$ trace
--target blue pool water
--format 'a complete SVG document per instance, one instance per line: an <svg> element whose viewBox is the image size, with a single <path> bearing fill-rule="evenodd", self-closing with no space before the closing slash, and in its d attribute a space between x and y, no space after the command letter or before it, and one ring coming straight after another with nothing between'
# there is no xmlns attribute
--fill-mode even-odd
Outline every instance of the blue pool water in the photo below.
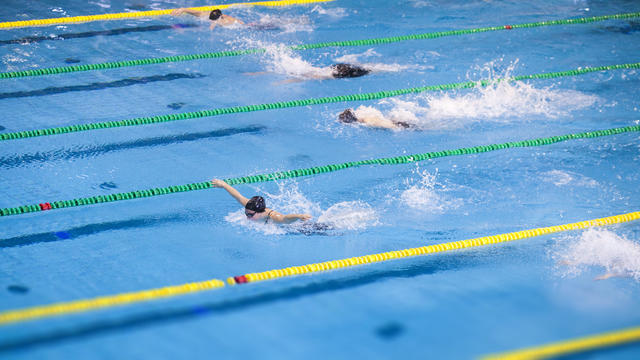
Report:
<svg viewBox="0 0 640 360"><path fill-rule="evenodd" d="M409 165L365 167L292 180L237 186L244 195L264 194L269 206L284 212L307 212L335 229L316 234L301 233L297 227L257 226L244 220L241 209L221 188L0 218L0 310L9 310L191 282L560 224L637 211L640 200L640 135L634 133L548 145L437 159ZM544 236L511 243L233 287L157 301L0 326L0 358L281 358L463 359L640 325L640 224L633 222L601 229ZM283 45L390 36L640 11L636 1L380 1L339 0L331 3L279 8L238 8L227 13L263 25L277 19L285 24L276 30L214 29L190 17L164 17L6 30L0 32L0 72L258 47L268 48L266 54L7 80L0 80L1 131L9 132L262 103L369 92L640 61L640 25L634 20L493 32L375 46L328 48L291 53ZM379 101L342 103L220 116L155 125L103 130L3 142L0 151L0 208L368 159L444 150L639 124L640 77L637 70L619 70L572 77L494 85L486 88L410 95ZM0 21L6 21L205 5L197 1L29 1L8 0L0 8ZM359 108L416 124L417 130L393 131L337 124L336 117L343 109ZM377 70L359 79L287 81L337 62L358 62ZM640 353L638 344L587 354L591 359L636 359ZM609 271L623 271L632 276L595 282L593 278Z"/></svg>

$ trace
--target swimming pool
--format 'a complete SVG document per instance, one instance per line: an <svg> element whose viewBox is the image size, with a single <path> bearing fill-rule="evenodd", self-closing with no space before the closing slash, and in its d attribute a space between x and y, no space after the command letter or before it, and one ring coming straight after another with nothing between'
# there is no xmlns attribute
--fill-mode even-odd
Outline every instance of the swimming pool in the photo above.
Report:
<svg viewBox="0 0 640 360"><path fill-rule="evenodd" d="M262 194L274 208L287 212L308 212L334 229L310 234L293 227L257 226L244 220L241 208L220 188L127 201L0 217L0 311L10 310L185 283L567 223L637 211L640 153L637 132L547 145L433 159L412 164L358 167L336 172L236 187L245 195ZM639 262L619 256L621 251L637 252L640 227L636 221L594 230L562 233L502 244L231 287L167 299L0 326L0 355L15 358L211 357L232 358L469 358L638 325ZM336 96L637 62L640 37L637 19L499 31L377 45L290 51L281 45L364 39L639 11L634 1L540 1L529 3L485 1L396 1L343 1L279 8L245 8L228 10L231 15L259 23L284 22L275 30L217 29L212 32L195 19L163 17L13 29L0 32L1 72L251 48L267 48L264 54L1 80L2 133L247 105ZM416 94L371 101L342 102L199 118L181 121L3 141L0 156L1 208L334 164L638 125L638 70L617 70L448 91ZM120 1L68 2L63 8L48 0L26 4L10 0L0 11L3 21L204 5L194 1ZM416 124L418 130L390 131L338 124L336 115L346 108L365 106ZM376 71L356 79L286 82L293 77L338 62L364 63ZM640 347L634 345L589 354L592 358L637 359ZM635 277L593 281L607 268L623 267Z"/></svg>

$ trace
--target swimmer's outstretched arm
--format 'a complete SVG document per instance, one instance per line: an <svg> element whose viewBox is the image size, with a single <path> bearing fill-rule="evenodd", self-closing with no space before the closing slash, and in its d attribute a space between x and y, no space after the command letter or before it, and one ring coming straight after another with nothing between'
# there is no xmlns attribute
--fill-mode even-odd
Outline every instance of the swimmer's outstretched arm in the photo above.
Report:
<svg viewBox="0 0 640 360"><path fill-rule="evenodd" d="M225 182L225 181L217 179L215 179L211 181L211 182L214 187L224 188L233 198L235 198L244 208L249 200L241 194L234 188Z"/></svg>
<svg viewBox="0 0 640 360"><path fill-rule="evenodd" d="M595 277L594 280L605 280L614 277L631 277L631 274L627 273L612 273L611 272Z"/></svg>
<svg viewBox="0 0 640 360"><path fill-rule="evenodd" d="M176 9L171 12L171 15L176 16L177 16L181 15L185 13L193 16L200 17L204 17L208 18L208 16L209 12L203 11L198 11L187 8L178 8L180 9Z"/></svg>
<svg viewBox="0 0 640 360"><path fill-rule="evenodd" d="M245 25L245 23L241 20L237 18L228 15L224 15L223 13L222 18L225 22L227 24L239 23L241 25Z"/></svg>
<svg viewBox="0 0 640 360"><path fill-rule="evenodd" d="M307 214L290 214L284 215L275 211L272 211L270 217L275 223L285 224L289 224L294 222L298 220L306 221L310 219L311 219L311 215Z"/></svg>

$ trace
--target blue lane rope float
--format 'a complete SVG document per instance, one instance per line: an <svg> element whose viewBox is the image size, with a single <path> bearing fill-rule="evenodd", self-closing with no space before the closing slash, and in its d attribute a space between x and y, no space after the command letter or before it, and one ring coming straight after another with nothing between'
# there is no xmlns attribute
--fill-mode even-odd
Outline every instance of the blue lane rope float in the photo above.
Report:
<svg viewBox="0 0 640 360"><path fill-rule="evenodd" d="M564 25L583 24L611 20L620 20L631 19L640 17L640 12L573 19L568 19L509 25L504 25L470 29L465 29L390 37L317 43L288 46L289 49L297 51L333 47L370 46L415 40L432 39L449 36L456 36L495 31L531 28L556 25ZM233 50L153 58L116 61L102 63L35 69L0 73L0 79L18 78L80 72L112 69L126 67L178 62L246 55L266 52L265 48L252 48L248 49Z"/></svg>
<svg viewBox="0 0 640 360"><path fill-rule="evenodd" d="M402 156L364 160L300 169L226 179L225 181L231 185L246 184L307 176L338 171L361 166L405 164L437 158L470 154L475 154L520 147L534 147L552 144L571 140L602 137L626 133L640 132L640 125L631 126L557 136L497 144L485 145L449 150ZM65 208L141 198L191 191L208 189L212 187L211 181L204 182L134 191L129 192L80 198L70 200L47 202L0 209L0 216L7 216Z"/></svg>
<svg viewBox="0 0 640 360"><path fill-rule="evenodd" d="M628 69L640 69L640 63L622 64L582 68L566 71L515 76L514 77L491 80L470 81L401 89L368 93L316 98L252 105L238 106L191 112L135 118L124 120L82 124L16 132L0 133L0 141L22 139L43 136L49 136L67 133L79 132L121 127L148 125L183 120L230 114L299 107L342 102L363 101L380 99L409 94L413 94L431 91L443 91L487 86L502 81L515 81L539 79L549 79L572 76L576 76L595 72Z"/></svg>

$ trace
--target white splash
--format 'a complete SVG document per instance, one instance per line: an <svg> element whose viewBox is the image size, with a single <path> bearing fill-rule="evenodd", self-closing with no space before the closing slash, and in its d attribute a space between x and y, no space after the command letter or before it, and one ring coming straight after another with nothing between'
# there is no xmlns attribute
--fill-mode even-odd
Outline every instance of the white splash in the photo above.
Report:
<svg viewBox="0 0 640 360"><path fill-rule="evenodd" d="M360 61L360 58L365 57L380 57L380 53L379 55L373 48L371 48L362 53L354 54L347 54L340 57L334 59L335 61L345 63L356 63Z"/></svg>
<svg viewBox="0 0 640 360"><path fill-rule="evenodd" d="M311 13L316 13L320 15L327 15L334 18L339 18L343 17L347 15L347 12L345 8L332 8L329 10L325 9L321 6L320 5L316 5L311 11Z"/></svg>
<svg viewBox="0 0 640 360"><path fill-rule="evenodd" d="M444 93L435 95L429 94L417 95L411 100L405 100L393 98L383 100L378 103L382 106L391 105L391 109L387 111L386 117L395 122L406 122L414 124L424 130L451 129L459 128L475 122L486 121L509 123L516 119L537 116L551 119L569 115L573 111L579 110L594 105L599 97L570 90L555 90L550 87L539 89L530 84L519 82L510 83L506 82L501 82L482 88L476 88L465 94L453 93L455 94Z"/></svg>
<svg viewBox="0 0 640 360"><path fill-rule="evenodd" d="M330 78L333 70L328 67L315 67L310 63L302 59L301 55L293 51L283 44L273 44L265 46L266 50L265 56L267 71L285 75L296 78L304 79L309 78L321 77Z"/></svg>
<svg viewBox="0 0 640 360"><path fill-rule="evenodd" d="M543 181L552 183L557 186L563 186L567 185L589 187L595 187L598 185L597 181L590 178L585 177L579 174L558 170L551 170L551 171L540 173Z"/></svg>
<svg viewBox="0 0 640 360"><path fill-rule="evenodd" d="M397 72L409 69L417 69L421 70L434 68L433 66L417 65L404 65L396 63L388 63L366 62L360 59L364 58L378 57L382 56L372 48L362 53L354 54L347 54L334 59L336 62L357 64L366 68L374 72Z"/></svg>
<svg viewBox="0 0 640 360"><path fill-rule="evenodd" d="M632 277L636 280L640 280L640 244L618 235L611 231L603 229L588 229L581 234L579 238L568 238L569 244L565 247L561 247L552 257L562 265L566 265L566 269L563 269L563 275L568 276L577 276L583 271L590 267L595 266L603 268L607 274L612 274L618 276Z"/></svg>
<svg viewBox="0 0 640 360"><path fill-rule="evenodd" d="M460 199L447 199L447 197L441 194L445 190L443 186L437 183L437 168L435 173L431 174L426 170L420 171L418 166L413 172L420 180L414 184L415 176L405 180L406 185L408 188L401 193L400 198L402 204L414 209L418 209L429 214L436 214L445 212L447 210L458 208L462 202Z"/></svg>
<svg viewBox="0 0 640 360"><path fill-rule="evenodd" d="M296 183L291 182L279 182L278 187L278 193L274 194L263 191L258 191L264 194L267 207L284 214L293 213L308 213L314 217L310 221L325 225L332 230L361 230L379 224L377 212L371 206L364 202L358 201L346 201L335 204L323 211L319 205L306 198L299 190ZM277 225L272 222L254 221L247 219L242 208L225 215L226 221L252 231L260 232L266 235L281 235L293 231L304 230L305 223L298 221L289 225Z"/></svg>
<svg viewBox="0 0 640 360"><path fill-rule="evenodd" d="M378 216L375 210L367 203L360 201L348 201L346 202L341 202L333 205L323 212L318 218L318 222L329 225L334 229L345 230L362 230L371 226L375 226L380 224Z"/></svg>
<svg viewBox="0 0 640 360"><path fill-rule="evenodd" d="M260 27L277 29L282 33L305 32L311 32L315 29L308 16L302 16L292 17L279 15L261 14L258 20L249 24L255 26Z"/></svg>
<svg viewBox="0 0 640 360"><path fill-rule="evenodd" d="M384 116L392 122L405 122L413 124L424 130L455 129L476 122L486 121L508 123L518 119L543 118L553 119L567 116L572 112L592 106L600 99L596 96L582 93L574 90L556 89L552 86L537 88L534 85L519 81L513 82L497 81L487 86L454 92L426 93L402 99L392 98L381 100L378 104L383 110ZM500 74L496 74L494 63L488 64L477 73L466 75L470 77L479 77L492 79L509 78L517 61ZM390 64L397 71L402 70Z"/></svg>
<svg viewBox="0 0 640 360"><path fill-rule="evenodd" d="M283 44L264 44L260 42L246 40L254 47L267 49L264 55L265 66L267 71L288 76L294 78L302 80L315 79L328 79L333 78L332 74L333 70L330 65L324 66L317 66L303 59L300 52L295 52L287 46ZM411 68L412 66L397 64L375 63L360 63L357 61L349 61L364 56L376 56L375 52L372 50L364 53L352 55L345 55L336 59L336 62L343 62L350 63L361 66L374 72L396 72ZM417 65L412 68L419 68Z"/></svg>
<svg viewBox="0 0 640 360"><path fill-rule="evenodd" d="M269 207L275 209L281 213L305 213L312 214L321 212L320 206L305 197L299 189L296 183L292 181L284 181L282 182L276 182L278 189L278 193L274 194L263 191Z"/></svg>

